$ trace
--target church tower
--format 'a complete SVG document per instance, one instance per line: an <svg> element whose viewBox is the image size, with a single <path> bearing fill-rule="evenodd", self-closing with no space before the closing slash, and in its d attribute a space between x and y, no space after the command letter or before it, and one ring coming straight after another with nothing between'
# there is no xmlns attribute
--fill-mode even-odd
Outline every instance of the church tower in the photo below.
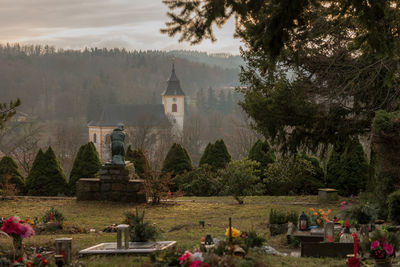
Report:
<svg viewBox="0 0 400 267"><path fill-rule="evenodd" d="M162 103L164 107L165 114L169 116L173 120L173 124L175 129L181 132L183 131L184 113L184 101L185 95L181 88L179 79L176 76L174 64L172 64L172 70L171 75L167 83L167 88L162 94Z"/></svg>

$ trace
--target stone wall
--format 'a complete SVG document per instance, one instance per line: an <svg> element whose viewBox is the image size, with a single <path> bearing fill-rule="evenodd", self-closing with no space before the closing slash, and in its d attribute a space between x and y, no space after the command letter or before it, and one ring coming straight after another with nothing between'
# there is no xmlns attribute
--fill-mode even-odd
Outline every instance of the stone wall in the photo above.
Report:
<svg viewBox="0 0 400 267"><path fill-rule="evenodd" d="M130 178L129 171L131 163L126 166L118 166L109 164L103 165L100 171L100 178L81 178L77 184L77 201L100 200L123 202L146 203L146 196L144 191L143 180L134 180Z"/></svg>

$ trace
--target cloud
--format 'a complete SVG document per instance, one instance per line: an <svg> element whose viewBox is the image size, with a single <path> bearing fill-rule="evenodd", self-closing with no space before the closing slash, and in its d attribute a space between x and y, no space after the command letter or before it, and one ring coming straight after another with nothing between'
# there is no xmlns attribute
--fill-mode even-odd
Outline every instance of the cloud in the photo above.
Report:
<svg viewBox="0 0 400 267"><path fill-rule="evenodd" d="M232 38L234 25L230 23L221 30L216 30L218 41L214 43L206 41L197 46L191 46L187 43L178 43L177 38L171 38L160 33L159 29L165 27L167 7L158 0L33 0L0 0L0 42L19 42L23 44L47 44L62 48L82 49L86 47L123 47L130 49L144 50L149 49L157 50L186 49L199 50L213 52L229 52L237 54L240 42Z"/></svg>

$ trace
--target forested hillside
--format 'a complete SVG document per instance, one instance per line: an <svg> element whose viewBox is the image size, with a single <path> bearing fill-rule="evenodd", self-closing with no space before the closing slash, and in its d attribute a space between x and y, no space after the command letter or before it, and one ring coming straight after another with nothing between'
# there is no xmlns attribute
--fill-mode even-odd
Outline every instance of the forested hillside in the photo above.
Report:
<svg viewBox="0 0 400 267"><path fill-rule="evenodd" d="M160 100L160 95L166 87L166 81L170 74L172 61L175 61L177 74L181 81L181 85L189 99L195 96L200 88L216 88L238 84L238 69L228 69L195 62L184 59L175 53L155 51L129 51L117 49L87 49L83 51L57 50L53 47L45 46L22 46L16 45L0 45L0 98L2 102L19 97L23 104L19 110L46 120L77 118L88 120L95 118L101 110L102 106L107 103L148 103ZM219 57L216 65L223 65L224 57ZM193 54L194 58L200 54L193 52L185 52L186 56ZM201 55L205 58L212 59L212 56ZM229 57L224 60L229 63Z"/></svg>

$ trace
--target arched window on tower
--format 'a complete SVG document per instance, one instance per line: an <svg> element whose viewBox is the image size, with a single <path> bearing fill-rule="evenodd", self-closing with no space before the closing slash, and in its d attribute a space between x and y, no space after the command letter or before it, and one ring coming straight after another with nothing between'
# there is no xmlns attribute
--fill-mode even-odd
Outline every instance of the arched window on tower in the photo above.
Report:
<svg viewBox="0 0 400 267"><path fill-rule="evenodd" d="M93 135L93 143L96 143L97 141L97 136L95 132Z"/></svg>
<svg viewBox="0 0 400 267"><path fill-rule="evenodd" d="M177 112L177 104L172 104L172 112Z"/></svg>

